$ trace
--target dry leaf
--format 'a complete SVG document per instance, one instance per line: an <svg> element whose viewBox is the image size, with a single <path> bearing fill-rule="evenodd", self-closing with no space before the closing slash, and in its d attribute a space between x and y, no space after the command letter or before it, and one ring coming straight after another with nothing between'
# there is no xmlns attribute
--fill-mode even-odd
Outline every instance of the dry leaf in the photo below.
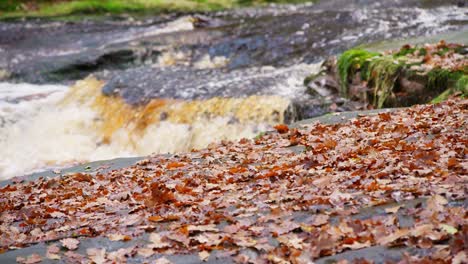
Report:
<svg viewBox="0 0 468 264"><path fill-rule="evenodd" d="M200 260L205 261L203 262L207 261L210 255L211 254L207 251L201 251L200 253L199 251L199 256Z"/></svg>
<svg viewBox="0 0 468 264"><path fill-rule="evenodd" d="M208 231L217 232L219 231L216 226L217 225L211 224L209 225L188 225L188 231L197 231L204 232Z"/></svg>
<svg viewBox="0 0 468 264"><path fill-rule="evenodd" d="M154 254L154 250L151 248L141 248L137 250L138 255L144 256L143 257L147 258L153 255Z"/></svg>
<svg viewBox="0 0 468 264"><path fill-rule="evenodd" d="M381 245L387 245L399 239L400 238L405 236L409 234L411 232L407 229L399 229L394 232L393 233L383 237L378 240L377 243Z"/></svg>
<svg viewBox="0 0 468 264"><path fill-rule="evenodd" d="M403 206L399 205L397 206L386 208L385 207L385 212L388 213L395 213Z"/></svg>
<svg viewBox="0 0 468 264"><path fill-rule="evenodd" d="M46 258L54 260L58 260L62 258L57 254L60 252L60 248L55 244L53 244L47 247L46 255Z"/></svg>
<svg viewBox="0 0 468 264"><path fill-rule="evenodd" d="M466 251L459 251L452 260L452 264L464 264L468 263L468 260Z"/></svg>
<svg viewBox="0 0 468 264"><path fill-rule="evenodd" d="M345 243L344 248L357 249L366 248L371 246L372 245L370 241L367 241L363 243L359 243L358 241L354 241L354 243L352 244L346 244Z"/></svg>
<svg viewBox="0 0 468 264"><path fill-rule="evenodd" d="M79 241L79 240L72 238L66 238L59 241L62 243L62 246L70 250L75 250L77 249L80 242Z"/></svg>
<svg viewBox="0 0 468 264"><path fill-rule="evenodd" d="M89 259L93 261L94 263L99 264L104 264L106 261L106 249L104 248L100 249L96 248L88 248L86 251Z"/></svg>
<svg viewBox="0 0 468 264"><path fill-rule="evenodd" d="M38 263L42 262L42 260L41 256L35 253L26 258L22 257L17 257L16 260L18 263L27 264L31 264Z"/></svg>
<svg viewBox="0 0 468 264"><path fill-rule="evenodd" d="M110 239L108 240L115 241L130 241L131 239L131 237L127 235L117 234L109 234L106 236Z"/></svg>
<svg viewBox="0 0 468 264"><path fill-rule="evenodd" d="M449 234L453 235L454 234L455 234L459 231L454 227L446 224L440 224L440 228Z"/></svg>

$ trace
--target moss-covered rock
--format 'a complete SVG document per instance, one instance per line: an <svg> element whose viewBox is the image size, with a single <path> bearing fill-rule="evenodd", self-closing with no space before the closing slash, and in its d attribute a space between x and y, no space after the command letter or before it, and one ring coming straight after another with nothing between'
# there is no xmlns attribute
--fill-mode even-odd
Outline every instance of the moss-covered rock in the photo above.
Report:
<svg viewBox="0 0 468 264"><path fill-rule="evenodd" d="M468 61L466 46L457 44L448 44L442 41L436 44L420 46L405 45L398 50L377 53L361 49L352 49L345 52L338 57L335 65L330 66L330 61L334 61L334 59L327 60L319 74L310 77L306 80L310 90L319 91L324 88L324 80L331 79L336 80L333 88L327 87L330 91L334 90L341 96L351 100L363 102L374 108L408 106L413 104L429 102L435 98L439 101L455 93L459 93L467 97ZM334 81L327 81L328 87Z"/></svg>

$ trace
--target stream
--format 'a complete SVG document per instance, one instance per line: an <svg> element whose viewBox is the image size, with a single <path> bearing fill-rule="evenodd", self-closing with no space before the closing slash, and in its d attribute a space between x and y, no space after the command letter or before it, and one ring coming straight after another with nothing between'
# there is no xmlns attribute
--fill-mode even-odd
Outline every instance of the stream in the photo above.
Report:
<svg viewBox="0 0 468 264"><path fill-rule="evenodd" d="M429 0L331 0L298 5L272 5L262 8L249 8L202 14L134 17L124 16L62 21L38 19L0 22L0 180L41 170L98 160L146 155L153 153L175 153L208 146L211 142L253 137L279 123L289 123L335 111L354 110L353 105L345 100L310 94L302 83L305 77L318 71L321 63L328 56L338 54L351 47L418 37L434 37L452 32L465 32L463 41L468 42L468 4L463 1Z"/></svg>

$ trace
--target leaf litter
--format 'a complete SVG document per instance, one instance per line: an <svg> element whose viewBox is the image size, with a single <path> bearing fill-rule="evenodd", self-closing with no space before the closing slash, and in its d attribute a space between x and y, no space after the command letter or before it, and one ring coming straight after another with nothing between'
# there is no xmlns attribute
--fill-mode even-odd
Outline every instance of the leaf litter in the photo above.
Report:
<svg viewBox="0 0 468 264"><path fill-rule="evenodd" d="M408 262L446 262L463 263L466 259L468 224L466 202L468 174L467 130L468 100L453 99L437 105L421 105L389 113L358 117L342 124L325 125L317 122L296 129L279 124L274 131L251 140L243 139L238 142L224 141L204 149L171 156L155 155L126 168L97 174L76 173L51 179L41 178L31 182L16 182L0 189L0 248L5 251L28 246L35 243L60 241L61 249L54 243L44 253L45 258L97 263L122 262L131 257L157 258L156 263L170 263L163 255L196 253L201 261L206 261L214 251L223 251L238 262L308 263L322 257L380 245L387 247L402 246L429 250L425 254L407 253L402 257ZM75 252L82 237L102 237L122 243L141 237L143 233L149 233L149 240L110 253L103 248L87 248L85 256ZM375 213L367 217L358 217L365 208L374 208L385 206L383 213ZM39 254L17 258L19 263L35 263L43 259ZM405 207L406 202L421 198L425 201L413 207ZM306 149L298 154L287 147L301 145ZM400 219L403 214L413 220L405 227ZM244 249L254 250L256 254L245 255Z"/></svg>

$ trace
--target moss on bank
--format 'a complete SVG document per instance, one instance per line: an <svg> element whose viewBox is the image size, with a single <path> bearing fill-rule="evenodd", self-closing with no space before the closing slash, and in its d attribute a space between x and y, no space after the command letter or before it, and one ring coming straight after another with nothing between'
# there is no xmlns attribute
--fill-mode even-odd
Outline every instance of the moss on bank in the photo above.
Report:
<svg viewBox="0 0 468 264"><path fill-rule="evenodd" d="M378 56L381 54L370 52L365 50L357 49L356 50L352 49L345 52L340 56L337 63L338 73L340 77L340 92L341 96L347 97L348 93L348 88L349 76L353 75L356 71L362 70L362 72L365 72L369 62L371 58Z"/></svg>
<svg viewBox="0 0 468 264"><path fill-rule="evenodd" d="M446 100L452 95L456 93L459 93L463 98L467 98L468 96L468 75L465 75L458 79L453 88L445 90L445 91L431 101L431 103L438 103L442 102Z"/></svg>
<svg viewBox="0 0 468 264"><path fill-rule="evenodd" d="M304 0L202 0L179 0L175 1L171 0L63 0L59 1L55 0L2 0L0 3L0 18L42 17L54 17L67 16L81 14L96 15L103 14L144 13L173 12L196 12L213 11L246 6L254 6L272 3L289 3L312 2Z"/></svg>
<svg viewBox="0 0 468 264"><path fill-rule="evenodd" d="M355 84L356 80L367 87L366 96L360 98L369 98L369 103L378 108L393 106L399 106L397 92L401 92L406 97L416 96L422 98L432 94L441 94L434 101L444 100L454 93L458 92L467 97L468 71L466 56L466 46L454 44L447 44L442 41L434 45L418 46L405 45L397 51L381 53L376 53L361 49L352 49L345 52L338 58L337 65L338 77L340 84L340 95L347 98L355 96L348 86ZM424 86L422 95L420 90L415 92L404 86L403 81L409 83L415 80Z"/></svg>

